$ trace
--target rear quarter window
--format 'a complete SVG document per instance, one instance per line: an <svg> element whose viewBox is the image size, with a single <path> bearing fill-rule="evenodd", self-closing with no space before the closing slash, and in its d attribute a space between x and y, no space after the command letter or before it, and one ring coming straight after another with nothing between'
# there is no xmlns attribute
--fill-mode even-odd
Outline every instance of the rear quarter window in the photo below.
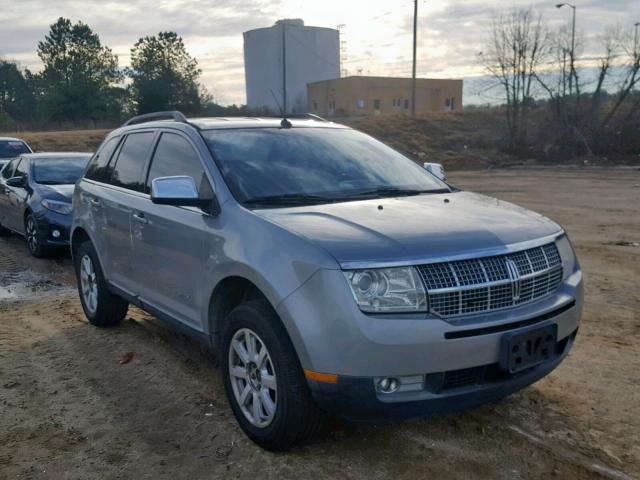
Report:
<svg viewBox="0 0 640 480"><path fill-rule="evenodd" d="M125 138L117 156L111 177L110 184L136 191L142 192L144 188L144 183L143 174L151 145L155 134L154 132L131 133Z"/></svg>
<svg viewBox="0 0 640 480"><path fill-rule="evenodd" d="M89 165L85 174L85 178L96 181L103 182L108 182L110 176L108 168L109 162L121 139L121 137L115 137L106 141L91 160Z"/></svg>

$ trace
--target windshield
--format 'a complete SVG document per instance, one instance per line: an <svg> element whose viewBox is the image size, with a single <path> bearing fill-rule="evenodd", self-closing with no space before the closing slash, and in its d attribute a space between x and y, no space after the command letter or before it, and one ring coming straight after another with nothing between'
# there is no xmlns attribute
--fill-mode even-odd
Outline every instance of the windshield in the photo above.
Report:
<svg viewBox="0 0 640 480"><path fill-rule="evenodd" d="M367 135L350 129L316 128L256 128L252 129L226 129L203 131L202 135L209 144L232 191L239 201L245 203L265 203L285 199L291 202L308 203L322 203L364 198L449 191L449 187L409 159L396 151Z"/></svg>
<svg viewBox="0 0 640 480"><path fill-rule="evenodd" d="M53 185L62 184L74 184L82 175L91 155L87 154L86 156L60 157L39 158L33 161L33 170L34 180L36 183Z"/></svg>
<svg viewBox="0 0 640 480"><path fill-rule="evenodd" d="M22 154L27 153L31 153L31 151L27 145L24 142L12 140L0 140L0 159L6 159L16 157Z"/></svg>

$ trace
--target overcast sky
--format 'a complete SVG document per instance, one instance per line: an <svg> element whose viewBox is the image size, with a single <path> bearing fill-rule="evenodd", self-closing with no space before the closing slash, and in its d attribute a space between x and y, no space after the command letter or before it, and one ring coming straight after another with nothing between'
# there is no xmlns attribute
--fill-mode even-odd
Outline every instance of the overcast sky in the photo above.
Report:
<svg viewBox="0 0 640 480"><path fill-rule="evenodd" d="M197 58L203 71L202 82L214 95L217 101L224 104L245 102L242 31L268 26L281 18L302 18L307 25L333 27L343 23L348 58L344 66L353 75L360 69L363 74L409 76L411 72L411 56L413 0L126 0L0 0L0 57L17 61L24 67L39 71L41 64L36 54L37 42L45 36L51 23L61 16L87 23L99 34L103 44L110 46L119 57L121 66L128 65L130 48L138 38L165 30L173 30L183 37L190 53ZM506 8L531 6L542 14L552 28L557 28L571 21L571 8L555 9L556 0L501 1L489 0L419 0L418 75L439 78L455 77L468 79L483 74L477 58L493 14ZM574 0L577 7L577 30L585 39L585 55L595 54L596 39L606 26L618 23L629 28L640 19L640 0ZM465 91L468 98L473 92Z"/></svg>

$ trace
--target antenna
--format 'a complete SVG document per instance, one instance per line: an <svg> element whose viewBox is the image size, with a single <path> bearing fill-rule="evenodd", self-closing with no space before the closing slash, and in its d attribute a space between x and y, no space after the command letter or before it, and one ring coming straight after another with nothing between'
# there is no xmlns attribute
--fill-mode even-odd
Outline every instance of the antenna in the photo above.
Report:
<svg viewBox="0 0 640 480"><path fill-rule="evenodd" d="M287 22L281 22L282 34L282 79L283 101L283 107L284 105L283 115L286 115L287 107L287 88L286 90L287 82L286 59L286 26Z"/></svg>
<svg viewBox="0 0 640 480"><path fill-rule="evenodd" d="M285 117L285 113L281 105L272 89L270 89L270 91L276 104L277 105L281 115L284 117Z"/></svg>

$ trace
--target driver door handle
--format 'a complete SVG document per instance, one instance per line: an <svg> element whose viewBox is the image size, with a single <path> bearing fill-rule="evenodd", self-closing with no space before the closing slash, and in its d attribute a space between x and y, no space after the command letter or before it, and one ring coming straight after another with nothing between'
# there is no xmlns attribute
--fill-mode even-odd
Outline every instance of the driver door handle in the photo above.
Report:
<svg viewBox="0 0 640 480"><path fill-rule="evenodd" d="M143 212L136 212L138 213L134 213L133 216L134 220L140 223L144 224L148 224L150 222L146 218Z"/></svg>

